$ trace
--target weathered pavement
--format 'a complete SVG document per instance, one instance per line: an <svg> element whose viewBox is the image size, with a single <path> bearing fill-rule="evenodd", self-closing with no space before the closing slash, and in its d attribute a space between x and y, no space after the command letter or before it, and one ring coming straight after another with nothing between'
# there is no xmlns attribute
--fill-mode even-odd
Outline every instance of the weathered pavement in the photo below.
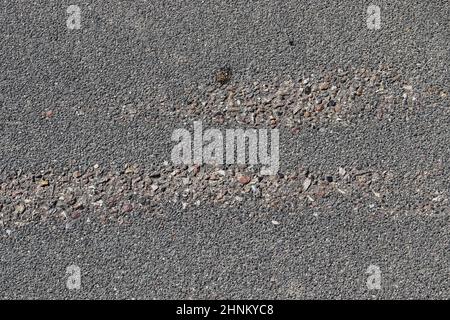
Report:
<svg viewBox="0 0 450 320"><path fill-rule="evenodd" d="M438 298L449 299L448 266L449 258L448 201L450 188L448 87L449 7L447 1L380 1L382 29L366 29L366 1L334 1L321 4L308 1L207 1L137 1L132 4L122 1L80 1L82 29L69 31L66 26L68 0L49 5L46 1L1 1L0 98L0 211L0 298ZM215 121L216 107L227 90L214 83L214 72L225 65L234 70L230 86L251 91L243 96L243 103L261 94L252 89L255 82L276 86L293 78L293 84L308 77L310 85L322 83L324 75L350 69L346 83L330 78L330 84L341 83L335 96L332 89L323 90L328 96L313 92L300 111L292 116L292 106L281 100L276 126L280 128L280 172L285 176L241 186L235 182L235 171L216 181L210 177L215 169L206 169L193 178L189 172L172 176L173 166L165 169L173 143L170 138L174 128L191 126L193 120L204 120L209 126L246 128L226 111L220 124ZM71 265L81 267L82 290L68 290L66 268ZM366 269L372 264L381 268L381 290L368 290ZM174 202L171 196L181 191L183 174L189 176L192 193L183 201ZM148 194L137 179L157 171L162 174L147 184L160 186ZM342 103L342 110L322 108L322 100L328 102L331 96ZM288 98L306 87L301 81L301 88L287 89ZM312 181L309 191L300 191L306 178ZM252 196L251 184L260 189L261 197ZM360 86L364 88L360 97L350 98ZM222 188L228 189L223 199L216 197ZM386 94L377 95L381 84L386 87ZM243 172L257 180L257 176L245 168ZM127 170L131 164L138 166L140 170Z"/></svg>

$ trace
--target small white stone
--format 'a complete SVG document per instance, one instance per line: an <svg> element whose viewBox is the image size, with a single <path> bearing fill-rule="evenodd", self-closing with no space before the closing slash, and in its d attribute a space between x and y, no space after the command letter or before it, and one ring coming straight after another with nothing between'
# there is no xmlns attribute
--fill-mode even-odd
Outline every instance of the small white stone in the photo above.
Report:
<svg viewBox="0 0 450 320"><path fill-rule="evenodd" d="M218 170L217 173L218 174L222 176L225 176L226 174L227 173L223 170Z"/></svg>
<svg viewBox="0 0 450 320"><path fill-rule="evenodd" d="M412 91L413 89L414 88L410 85L406 85L402 88L407 91Z"/></svg>
<svg viewBox="0 0 450 320"><path fill-rule="evenodd" d="M312 180L308 178L306 178L303 183L303 191L307 191L309 188L312 182Z"/></svg>
<svg viewBox="0 0 450 320"><path fill-rule="evenodd" d="M103 202L104 204L103 200L98 200L98 201L91 203L95 206L99 206L99 207L103 206Z"/></svg>

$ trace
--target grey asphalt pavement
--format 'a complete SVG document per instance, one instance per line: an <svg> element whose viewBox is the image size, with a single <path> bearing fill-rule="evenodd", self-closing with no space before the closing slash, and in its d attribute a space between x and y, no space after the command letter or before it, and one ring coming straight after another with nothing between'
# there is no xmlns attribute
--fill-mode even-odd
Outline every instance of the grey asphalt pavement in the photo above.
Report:
<svg viewBox="0 0 450 320"><path fill-rule="evenodd" d="M450 6L448 1L324 1L292 0L132 1L12 1L2 0L0 11L0 174L15 172L34 174L48 170L98 165L119 168L128 163L136 163L144 169L169 160L173 142L169 139L174 129L192 122L190 118L179 119L173 111L188 106L191 90L202 93L215 86L214 73L225 65L233 70L232 83L275 82L286 77L300 77L348 67L374 69L384 63L398 71L405 82L413 83L415 92L431 92L409 116L379 122L364 116L348 126L328 125L318 128L304 128L297 136L281 128L280 160L282 172L300 166L319 172L336 171L341 167L393 172L399 179L392 182L390 203L396 203L395 213L371 210L371 203L356 196L347 201L331 196L319 207L263 208L257 200L228 208L206 204L182 210L179 206L157 205L154 215L138 215L129 223L122 225L81 219L68 228L66 223L36 220L24 225L0 225L0 299L76 298L170 299L225 298L260 299L375 299L450 299L449 272L449 213L434 215L422 214L409 210L420 202L421 190L412 192L410 173L426 174L440 168L423 187L448 206L450 141L448 92L449 86ZM366 25L367 7L373 3L381 7L381 30L369 30ZM68 30L66 9L73 3L81 8L81 30ZM66 268L76 264L81 270L81 290L68 290ZM371 265L379 266L381 273L381 288L368 290L366 269ZM0 209L4 215L9 204L24 200L18 192L13 198L4 192ZM136 113L129 118L129 106Z"/></svg>

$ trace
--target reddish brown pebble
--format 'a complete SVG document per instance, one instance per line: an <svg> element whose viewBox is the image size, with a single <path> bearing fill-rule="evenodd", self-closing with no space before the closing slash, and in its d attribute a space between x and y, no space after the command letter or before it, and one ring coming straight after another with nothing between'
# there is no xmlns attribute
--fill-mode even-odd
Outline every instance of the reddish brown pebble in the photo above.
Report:
<svg viewBox="0 0 450 320"><path fill-rule="evenodd" d="M74 211L76 212L72 212L70 215L72 219L76 219L80 218L81 214L79 211Z"/></svg>
<svg viewBox="0 0 450 320"><path fill-rule="evenodd" d="M199 165L195 165L193 171L194 175L197 175L200 171L200 166Z"/></svg>
<svg viewBox="0 0 450 320"><path fill-rule="evenodd" d="M238 179L239 182L244 185L248 184L251 180L251 177L247 176L240 176Z"/></svg>
<svg viewBox="0 0 450 320"><path fill-rule="evenodd" d="M73 171L73 176L74 178L78 178L81 177L81 173L79 171L75 171L74 173Z"/></svg>
<svg viewBox="0 0 450 320"><path fill-rule="evenodd" d="M122 208L122 211L126 213L132 211L133 208L132 207L130 204L124 204Z"/></svg>

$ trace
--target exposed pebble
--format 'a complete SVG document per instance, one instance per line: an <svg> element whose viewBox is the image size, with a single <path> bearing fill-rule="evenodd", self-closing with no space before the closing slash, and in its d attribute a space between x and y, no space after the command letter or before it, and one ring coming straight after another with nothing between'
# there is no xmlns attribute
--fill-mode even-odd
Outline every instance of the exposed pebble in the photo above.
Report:
<svg viewBox="0 0 450 320"><path fill-rule="evenodd" d="M249 183L251 181L251 177L243 175L241 176L239 176L238 180L241 184L245 185Z"/></svg>
<svg viewBox="0 0 450 320"><path fill-rule="evenodd" d="M311 185L312 181L311 179L307 178L306 178L303 183L303 191L307 191Z"/></svg>
<svg viewBox="0 0 450 320"><path fill-rule="evenodd" d="M49 181L44 179L40 180L39 179L38 184L39 186L44 187L49 186Z"/></svg>
<svg viewBox="0 0 450 320"><path fill-rule="evenodd" d="M20 215L20 214L24 213L26 208L25 207L23 204L18 204L15 208L15 212Z"/></svg>
<svg viewBox="0 0 450 320"><path fill-rule="evenodd" d="M329 88L329 84L328 82L324 82L322 83L321 83L319 87L321 91L322 90L327 90Z"/></svg>
<svg viewBox="0 0 450 320"><path fill-rule="evenodd" d="M76 170L78 171L74 171L72 175L73 175L74 178L78 178L81 177L82 173L81 175L80 171Z"/></svg>

